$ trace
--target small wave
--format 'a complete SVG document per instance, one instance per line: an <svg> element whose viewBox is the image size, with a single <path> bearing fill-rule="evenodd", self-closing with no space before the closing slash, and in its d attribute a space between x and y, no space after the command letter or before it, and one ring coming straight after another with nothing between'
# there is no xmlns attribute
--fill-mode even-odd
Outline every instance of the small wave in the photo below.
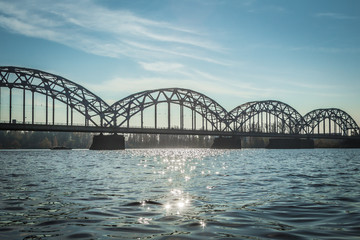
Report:
<svg viewBox="0 0 360 240"><path fill-rule="evenodd" d="M67 237L67 238L71 239L86 238L93 238L94 236L93 234L87 233L74 233L76 234L72 234Z"/></svg>
<svg viewBox="0 0 360 240"><path fill-rule="evenodd" d="M295 239L293 240L300 239L306 239L304 238L294 234L283 232L272 232L270 233L264 234L264 237L274 239Z"/></svg>
<svg viewBox="0 0 360 240"><path fill-rule="evenodd" d="M85 213L85 214L94 215L100 216L111 217L116 217L118 216L113 214L102 212L92 211L88 211L86 212Z"/></svg>
<svg viewBox="0 0 360 240"><path fill-rule="evenodd" d="M0 232L12 231L14 229L12 228L0 228Z"/></svg>
<svg viewBox="0 0 360 240"><path fill-rule="evenodd" d="M108 200L112 200L111 198L105 197L91 197L87 198L80 198L76 200L87 201L99 201Z"/></svg>
<svg viewBox="0 0 360 240"><path fill-rule="evenodd" d="M50 220L52 221L47 221L39 224L36 226L47 226L61 224L68 222L67 220Z"/></svg>
<svg viewBox="0 0 360 240"><path fill-rule="evenodd" d="M141 206L146 204L157 205L162 205L164 204L154 201L150 200L147 200L138 202L133 202L123 205L126 206Z"/></svg>
<svg viewBox="0 0 360 240"><path fill-rule="evenodd" d="M16 207L8 207L2 209L4 210L13 211L17 211L26 210L22 207L14 206Z"/></svg>
<svg viewBox="0 0 360 240"><path fill-rule="evenodd" d="M150 229L144 228L126 227L113 227L109 228L104 228L103 230L109 231L124 232L132 232L148 234L150 233L155 234L160 233L164 233L164 231L162 230Z"/></svg>

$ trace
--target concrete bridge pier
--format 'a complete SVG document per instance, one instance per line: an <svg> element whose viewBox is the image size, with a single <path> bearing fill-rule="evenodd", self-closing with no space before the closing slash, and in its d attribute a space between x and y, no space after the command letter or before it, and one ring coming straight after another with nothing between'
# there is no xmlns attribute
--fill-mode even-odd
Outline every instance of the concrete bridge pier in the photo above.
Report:
<svg viewBox="0 0 360 240"><path fill-rule="evenodd" d="M237 136L227 137L220 136L215 138L213 143L211 147L213 149L241 149L241 138Z"/></svg>
<svg viewBox="0 0 360 240"><path fill-rule="evenodd" d="M90 145L90 150L124 150L125 148L125 137L122 135L117 135L116 133L111 135L103 135L101 132L101 134L93 136L93 141L91 147Z"/></svg>

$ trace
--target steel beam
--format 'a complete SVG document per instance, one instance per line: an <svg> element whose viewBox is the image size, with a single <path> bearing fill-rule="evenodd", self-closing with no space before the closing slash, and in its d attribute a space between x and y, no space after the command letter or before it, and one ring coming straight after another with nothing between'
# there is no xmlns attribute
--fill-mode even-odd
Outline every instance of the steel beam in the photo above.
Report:
<svg viewBox="0 0 360 240"><path fill-rule="evenodd" d="M25 107L26 103L25 98L26 100L26 94L25 93L26 91L24 86L23 93L23 122L25 125L25 117L26 119L25 112Z"/></svg>

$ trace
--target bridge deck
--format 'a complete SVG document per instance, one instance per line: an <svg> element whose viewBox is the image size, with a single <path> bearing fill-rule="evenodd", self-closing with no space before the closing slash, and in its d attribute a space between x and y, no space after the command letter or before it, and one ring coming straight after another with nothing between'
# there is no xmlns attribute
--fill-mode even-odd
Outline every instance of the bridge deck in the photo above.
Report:
<svg viewBox="0 0 360 240"><path fill-rule="evenodd" d="M71 132L105 133L134 134L159 134L182 135L197 135L220 136L228 136L251 137L268 137L275 138L273 137L284 138L312 138L335 139L360 139L360 136L345 136L337 134L290 134L274 133L252 132L241 132L219 131L191 130L186 129L150 128L132 128L110 127L87 126L56 125L34 124L24 124L4 123L0 123L0 130L28 131Z"/></svg>

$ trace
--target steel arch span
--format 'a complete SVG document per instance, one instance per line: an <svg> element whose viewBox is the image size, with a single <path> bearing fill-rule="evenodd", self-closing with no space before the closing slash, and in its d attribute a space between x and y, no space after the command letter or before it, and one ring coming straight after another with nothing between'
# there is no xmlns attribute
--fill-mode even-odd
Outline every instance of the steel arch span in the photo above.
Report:
<svg viewBox="0 0 360 240"><path fill-rule="evenodd" d="M222 131L228 129L227 112L222 106L212 99L203 94L189 89L177 88L165 88L163 89L158 89L139 92L131 95L115 103L110 107L110 111L113 111L114 117L111 125L119 127L125 126L129 127L129 120L137 114L141 115L141 128L143 128L143 113L146 108L154 107L154 127L156 130L158 121L157 116L157 106L162 103L166 103L168 108L167 119L168 128L170 129L171 123L171 105L180 105L180 129L184 129L184 108L190 109L192 113L191 115L192 129L196 129L196 114L200 115L202 124L202 130L208 130L208 122L212 131Z"/></svg>
<svg viewBox="0 0 360 240"><path fill-rule="evenodd" d="M204 94L189 89L179 88L167 88L143 91L133 94L118 101L110 106L99 97L82 86L76 83L57 75L34 69L9 66L0 66L0 125L0 129L5 130L73 131L94 132L188 134L239 136L281 136L323 137L327 135L331 138L353 136L360 137L360 131L359 127L352 117L341 109L332 108L326 109L316 109L303 116L290 105L276 100L254 101L240 105L229 112L217 102ZM34 115L36 116L35 106L44 111L38 115L46 116L46 120L39 123L35 122ZM62 123L55 123L55 112L60 102L60 111L56 111L61 119ZM75 118L79 115L81 125L73 125L73 111ZM130 121L138 121L140 118L140 123L137 127L130 126ZM163 120L165 127L160 126L159 120ZM31 116L31 121L25 121L26 116ZM173 121L179 125L174 127ZM4 88L5 95L1 92ZM35 96L37 101L35 105Z"/></svg>
<svg viewBox="0 0 360 240"><path fill-rule="evenodd" d="M52 124L54 124L55 104L55 100L66 104L66 124L72 125L73 110L75 110L85 117L85 125L103 126L108 120L104 114L104 110L109 108L108 104L99 97L82 86L64 78L56 75L34 69L9 66L0 67L0 79L1 77L0 87L6 87L9 89L10 99L10 106L9 121L11 121L11 113L12 91L14 88L23 90L23 123L25 123L25 93L30 91L32 96L32 124L34 124L34 94L35 92L46 96L46 124L50 124L48 117L49 112L48 107L49 103L48 98L52 98L52 108L53 120Z"/></svg>
<svg viewBox="0 0 360 240"><path fill-rule="evenodd" d="M232 110L228 115L233 119L232 123L233 129L237 132L249 132L272 133L292 134L296 134L305 133L303 127L303 123L304 123L302 115L299 112L289 105L279 101L271 100L267 100L263 101L254 101L250 102L240 105Z"/></svg>
<svg viewBox="0 0 360 240"><path fill-rule="evenodd" d="M305 127L308 133L313 134L317 133L318 134L331 134L347 136L354 135L360 135L360 128L351 116L344 111L340 109L334 108L327 108L325 109L317 109L310 112L303 116L306 124Z"/></svg>

